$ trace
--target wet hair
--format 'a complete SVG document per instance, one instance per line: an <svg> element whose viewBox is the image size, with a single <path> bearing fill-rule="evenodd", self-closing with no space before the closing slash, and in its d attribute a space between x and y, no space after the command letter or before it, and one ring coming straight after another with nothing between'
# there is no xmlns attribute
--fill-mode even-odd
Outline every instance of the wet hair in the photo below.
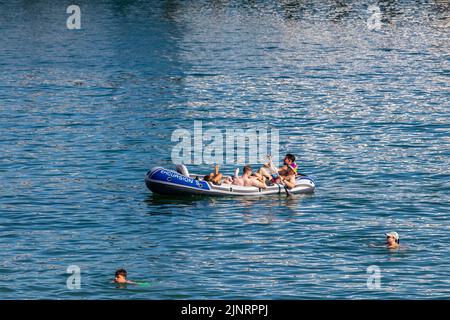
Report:
<svg viewBox="0 0 450 320"><path fill-rule="evenodd" d="M295 162L295 156L293 154L287 153L289 154L286 154L285 158L286 158L292 161L293 162Z"/></svg>
<svg viewBox="0 0 450 320"><path fill-rule="evenodd" d="M251 166L247 165L243 167L243 173L245 173L249 171L253 171L252 170Z"/></svg>
<svg viewBox="0 0 450 320"><path fill-rule="evenodd" d="M121 275L125 277L127 276L127 272L126 270L121 268L121 269L116 270L115 275L116 279L119 275Z"/></svg>

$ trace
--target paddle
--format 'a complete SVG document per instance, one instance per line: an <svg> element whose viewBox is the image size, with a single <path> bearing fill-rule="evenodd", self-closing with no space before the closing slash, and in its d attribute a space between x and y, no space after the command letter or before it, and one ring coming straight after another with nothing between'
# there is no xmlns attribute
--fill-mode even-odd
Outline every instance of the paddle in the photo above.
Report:
<svg viewBox="0 0 450 320"><path fill-rule="evenodd" d="M278 175L280 182L283 186L288 197L291 193L286 185L279 174L278 171L275 167L272 161L272 159L270 155L268 155L270 169L275 173Z"/></svg>

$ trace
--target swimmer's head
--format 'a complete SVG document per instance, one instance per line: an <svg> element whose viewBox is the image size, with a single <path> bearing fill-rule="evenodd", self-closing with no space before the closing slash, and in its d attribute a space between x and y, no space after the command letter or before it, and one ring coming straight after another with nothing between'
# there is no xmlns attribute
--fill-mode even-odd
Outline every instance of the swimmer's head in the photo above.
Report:
<svg viewBox="0 0 450 320"><path fill-rule="evenodd" d="M243 172L245 174L247 173L250 174L252 173L252 169L251 166L247 165L245 167L244 165Z"/></svg>
<svg viewBox="0 0 450 320"><path fill-rule="evenodd" d="M387 244L390 245L399 244L400 239L399 238L399 234L396 232L390 232L385 234L387 238Z"/></svg>
<svg viewBox="0 0 450 320"><path fill-rule="evenodd" d="M121 269L116 270L115 275L116 280L118 278L126 278L127 276L127 272L126 270L121 268Z"/></svg>

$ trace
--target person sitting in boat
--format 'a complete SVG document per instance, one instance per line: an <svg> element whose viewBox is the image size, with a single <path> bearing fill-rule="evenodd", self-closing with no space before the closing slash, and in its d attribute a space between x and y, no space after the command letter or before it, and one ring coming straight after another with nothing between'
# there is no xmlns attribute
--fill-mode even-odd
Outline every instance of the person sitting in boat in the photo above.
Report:
<svg viewBox="0 0 450 320"><path fill-rule="evenodd" d="M279 181L285 184L288 189L291 189L295 187L296 183L296 178L297 172L296 170L297 166L293 164L287 165L287 169L283 169L278 172L278 177L274 177L272 178L276 181L275 182Z"/></svg>
<svg viewBox="0 0 450 320"><path fill-rule="evenodd" d="M280 168L277 169L274 165L270 156L269 157L269 162L259 169L257 173L258 177L265 177L267 183L280 183L284 182L289 189L295 187L295 179L298 172L298 166L295 162L295 157L293 154L287 153L284 159L284 165Z"/></svg>
<svg viewBox="0 0 450 320"><path fill-rule="evenodd" d="M219 165L215 165L215 167L214 172L213 172L208 175L204 176L203 180L209 182L214 183L212 184L220 185L222 180L223 176L220 172L219 174Z"/></svg>
<svg viewBox="0 0 450 320"><path fill-rule="evenodd" d="M252 186L254 187L266 189L268 187L267 186L264 182L259 180L253 173L251 166L247 165L243 167L243 173L242 177L239 177L239 169L237 168L231 182L232 184L242 186ZM230 183L228 179L223 183Z"/></svg>

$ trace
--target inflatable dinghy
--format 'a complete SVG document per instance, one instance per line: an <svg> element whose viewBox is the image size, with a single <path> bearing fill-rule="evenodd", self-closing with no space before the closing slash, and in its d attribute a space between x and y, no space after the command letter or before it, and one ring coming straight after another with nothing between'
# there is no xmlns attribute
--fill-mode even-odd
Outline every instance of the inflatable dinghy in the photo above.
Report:
<svg viewBox="0 0 450 320"><path fill-rule="evenodd" d="M145 182L148 189L155 193L170 195L197 195L220 196L255 196L281 194L286 194L285 186L276 183L266 188L266 189L254 187L239 186L231 184L225 184L217 185L203 180L204 175L189 174L185 165L178 165L177 171L166 169L162 167L155 167L148 172L145 177ZM296 180L296 186L288 190L290 194L304 194L313 193L315 189L315 183L313 179L307 176L303 176L299 175Z"/></svg>

